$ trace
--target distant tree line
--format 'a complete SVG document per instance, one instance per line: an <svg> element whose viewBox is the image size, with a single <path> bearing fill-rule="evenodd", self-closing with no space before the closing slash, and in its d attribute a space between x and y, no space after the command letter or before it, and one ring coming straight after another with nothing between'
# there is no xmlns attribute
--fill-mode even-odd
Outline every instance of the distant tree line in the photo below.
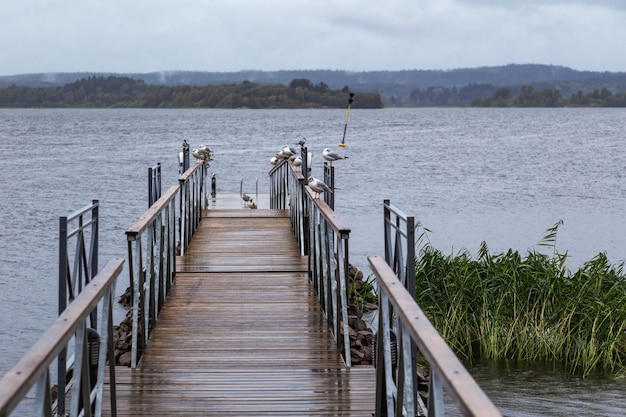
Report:
<svg viewBox="0 0 626 417"><path fill-rule="evenodd" d="M422 89L413 89L406 100L391 96L389 104L393 106L442 107L453 106L460 107L464 106L481 107L626 107L626 91L616 95L607 88L595 89L586 93L581 90L571 94L569 98L563 97L559 89L547 88L537 88L531 85L523 85L519 87L511 87L507 86L499 87L489 84L471 84L461 88L453 87L429 87Z"/></svg>
<svg viewBox="0 0 626 417"><path fill-rule="evenodd" d="M501 87L496 90L491 97L474 99L470 105L474 107L626 107L626 91L615 95L611 91L606 88L596 89L585 94L580 90L572 95L568 98L562 97L559 90L550 88L536 89L530 85L522 86L518 95L514 96L510 87Z"/></svg>
<svg viewBox="0 0 626 417"><path fill-rule="evenodd" d="M0 89L0 107L23 108L61 108L68 107L91 108L325 108L347 108L350 89L346 86L339 90L330 89L324 82L316 84L306 79L293 79L289 85L262 85L247 81L235 84L197 86L187 85L169 86L148 84L144 81L127 77L107 76L91 76L62 86L52 87L24 87L13 85ZM379 93L357 93L351 107L358 108L383 108Z"/></svg>

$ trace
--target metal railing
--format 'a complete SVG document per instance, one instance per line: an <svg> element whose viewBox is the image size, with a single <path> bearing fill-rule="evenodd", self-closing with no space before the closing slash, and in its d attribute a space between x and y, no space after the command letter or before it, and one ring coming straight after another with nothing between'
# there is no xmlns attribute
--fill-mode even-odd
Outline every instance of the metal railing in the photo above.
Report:
<svg viewBox="0 0 626 417"><path fill-rule="evenodd" d="M66 349L74 337L75 366L69 386L72 387L69 416L79 416L82 410L85 416L101 416L102 409L105 373L108 369L110 408L114 417L116 415L115 366L106 366L107 359L110 365L114 363L113 328L113 316L112 312L116 280L122 270L124 260L113 259L90 282L17 363L0 381L0 417L9 416L22 401L31 389L35 387L34 409L31 415L44 416L53 416L54 400L51 395L52 388L50 384L50 367L61 351ZM97 373L92 373L90 366L88 335L89 327L87 322L95 309L100 310L99 339L97 362ZM63 396L64 392L58 390L58 396ZM93 404L83 408L82 404Z"/></svg>
<svg viewBox="0 0 626 417"><path fill-rule="evenodd" d="M314 194L305 184L306 180L300 171L289 162L282 161L270 171L270 207L276 209L290 208L292 225L302 253L309 255L309 268L310 280L316 291L334 338L347 366L351 366L348 313L349 261L349 238L350 230L338 217L325 201L319 198L314 198Z"/></svg>
<svg viewBox="0 0 626 417"><path fill-rule="evenodd" d="M162 188L162 179L161 175L162 171L160 162L153 167L148 168L148 207L152 206L161 196Z"/></svg>
<svg viewBox="0 0 626 417"><path fill-rule="evenodd" d="M396 207L391 204L389 200L384 200L383 204L384 214L384 248L385 260L391 267L402 284L410 294L415 294L415 220L413 216L408 216ZM412 386L416 388L418 381L417 375L416 354L416 345L412 341L410 346L411 356L411 371L408 375L412 376ZM419 396L417 390L413 390L413 401L416 405L421 401ZM398 368L399 373L404 373L404 365L402 362ZM398 379L402 379L406 376L402 375ZM394 336L398 329L394 329ZM393 327L393 322L389 324ZM399 359L403 360L402 355Z"/></svg>
<svg viewBox="0 0 626 417"><path fill-rule="evenodd" d="M59 314L63 312L68 304L75 298L97 273L98 263L98 230L99 217L98 212L99 204L98 200L93 200L91 205L86 206L67 216L59 218L59 291L58 308ZM69 247L71 239L75 237L73 255L70 254Z"/></svg>
<svg viewBox="0 0 626 417"><path fill-rule="evenodd" d="M179 177L180 196L179 201L179 218L180 256L184 255L193 235L197 229L201 220L202 203L205 202L205 209L208 205L208 197L206 193L205 181L208 170L208 162L201 162L193 165Z"/></svg>
<svg viewBox="0 0 626 417"><path fill-rule="evenodd" d="M295 190L289 180L292 170L287 160L282 160L274 167L269 171L270 183L270 209L287 209L290 196Z"/></svg>
<svg viewBox="0 0 626 417"><path fill-rule="evenodd" d="M146 211L138 219L126 232L128 246L129 280L132 293L132 322L131 367L135 368L147 343L152 329L158 318L159 313L171 289L176 273L175 256L184 254L201 220L202 202L206 199L205 180L208 164L200 162L195 164L179 177L179 185L173 186ZM176 234L177 224L179 232L178 241ZM178 210L175 208L178 194Z"/></svg>
<svg viewBox="0 0 626 417"><path fill-rule="evenodd" d="M171 288L176 270L175 262L176 250L176 196L181 186L173 186L146 211L139 218L126 232L128 247L128 259L130 287L132 292L132 324L131 367L135 367L148 340L151 329Z"/></svg>
<svg viewBox="0 0 626 417"><path fill-rule="evenodd" d="M444 416L444 387L464 416L481 417L502 416L471 376L416 303L414 293L409 293L394 271L382 257L370 256L368 260L377 281L379 290L379 317L375 357L377 374L376 416L425 415L432 417ZM429 384L427 404L418 403L416 394L417 388L414 381L414 362L412 342L416 344L420 352L429 364ZM392 362L392 332L394 328L397 344L397 367Z"/></svg>
<svg viewBox="0 0 626 417"><path fill-rule="evenodd" d="M86 206L67 216L59 217L59 254L58 287L58 314L61 314L98 272L99 205L98 200L93 200L91 205ZM57 365L57 384L59 392L66 392L66 376L68 371L72 366L72 362L67 360L67 352L64 348L59 354ZM65 398L62 394L58 400L58 409L60 414L65 413ZM97 326L97 313L95 309L90 316L90 324L93 329ZM70 243L74 245L73 249L70 253Z"/></svg>

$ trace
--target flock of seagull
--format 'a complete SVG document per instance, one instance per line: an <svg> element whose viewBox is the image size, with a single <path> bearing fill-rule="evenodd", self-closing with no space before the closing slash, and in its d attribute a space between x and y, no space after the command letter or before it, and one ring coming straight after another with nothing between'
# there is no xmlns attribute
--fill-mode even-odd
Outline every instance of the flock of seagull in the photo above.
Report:
<svg viewBox="0 0 626 417"><path fill-rule="evenodd" d="M298 170L302 165L302 156L298 154L297 150L291 146L287 145L280 149L270 161L272 165L276 165L283 160L289 160ZM308 186L315 194L315 198L320 198L321 193L327 192L332 194L334 190L321 180L309 174L307 181ZM200 145L196 148L191 149L191 154L200 161L204 161L208 162L213 160L213 153L211 149L204 145ZM322 156L324 160L329 162L331 166L333 162L349 158L343 155L326 148L322 152ZM253 209L258 208L252 197L244 193L242 198L247 207ZM306 138L302 138L296 144L303 147L307 142ZM183 140L182 146L186 149L190 147L187 140ZM312 156L313 152L307 152Z"/></svg>
<svg viewBox="0 0 626 417"><path fill-rule="evenodd" d="M200 145L196 148L192 148L191 153L194 157L200 161L213 161L213 153L211 149L204 145ZM183 148L188 148L190 147L186 139L184 139L182 144Z"/></svg>
<svg viewBox="0 0 626 417"><path fill-rule="evenodd" d="M286 145L275 154L277 155L270 159L270 164L275 165L283 160L290 160L294 166L300 169L302 162L302 157L293 147ZM328 192L333 194L333 189L326 184L321 180L310 175L307 180L308 186L315 194L315 198L319 198L321 193ZM349 158L348 157L333 151L326 147L322 152L323 159L329 162L331 166L333 162L345 159ZM302 138L297 144L303 147L306 143L306 138ZM307 153L313 156L312 151Z"/></svg>

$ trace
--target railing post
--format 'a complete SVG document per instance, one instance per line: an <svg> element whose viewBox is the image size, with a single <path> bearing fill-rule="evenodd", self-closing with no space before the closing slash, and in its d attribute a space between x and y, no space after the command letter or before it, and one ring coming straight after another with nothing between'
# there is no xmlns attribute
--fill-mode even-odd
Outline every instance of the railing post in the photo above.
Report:
<svg viewBox="0 0 626 417"><path fill-rule="evenodd" d="M67 303L67 284L69 265L67 243L67 217L60 217L59 236L59 272L58 281L58 316L66 309ZM57 360L57 381L58 397L57 408L60 416L65 414L65 389L66 373L67 349L62 349Z"/></svg>
<svg viewBox="0 0 626 417"><path fill-rule="evenodd" d="M100 221L99 216L99 200L95 199L92 202L92 211L91 215L92 219L91 238L90 252L91 264L91 273L90 277L95 277L98 272L98 268L99 238L99 225Z"/></svg>
<svg viewBox="0 0 626 417"><path fill-rule="evenodd" d="M324 162L324 183L330 187L334 191L335 187L335 183L334 168L331 164ZM330 193L324 193L324 200L334 212L334 192Z"/></svg>

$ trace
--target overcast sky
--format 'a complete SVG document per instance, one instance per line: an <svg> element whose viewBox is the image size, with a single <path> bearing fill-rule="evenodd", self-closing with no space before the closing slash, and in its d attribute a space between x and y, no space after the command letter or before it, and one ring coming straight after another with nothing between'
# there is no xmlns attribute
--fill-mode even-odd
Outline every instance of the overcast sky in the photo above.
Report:
<svg viewBox="0 0 626 417"><path fill-rule="evenodd" d="M419 69L448 69L523 63L564 65L579 70L626 71L626 0L168 0L18 0L3 2L0 18L0 75L48 72L148 72L173 70L218 71L301 69L324 69L357 71Z"/></svg>

